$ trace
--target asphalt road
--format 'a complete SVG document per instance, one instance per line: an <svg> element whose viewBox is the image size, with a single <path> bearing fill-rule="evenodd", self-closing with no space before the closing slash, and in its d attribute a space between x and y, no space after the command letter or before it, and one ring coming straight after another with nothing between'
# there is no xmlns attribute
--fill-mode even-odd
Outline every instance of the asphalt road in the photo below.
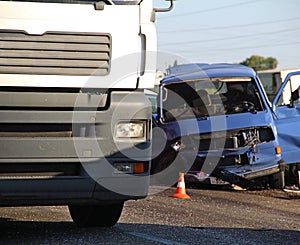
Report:
<svg viewBox="0 0 300 245"><path fill-rule="evenodd" d="M177 199L169 197L176 191L172 188L143 200L126 202L121 218L118 224L110 228L79 228L72 223L66 207L54 207L0 208L0 244L6 244L143 244L300 244L300 196L272 190L258 191L238 191L220 190L188 189L191 200Z"/></svg>

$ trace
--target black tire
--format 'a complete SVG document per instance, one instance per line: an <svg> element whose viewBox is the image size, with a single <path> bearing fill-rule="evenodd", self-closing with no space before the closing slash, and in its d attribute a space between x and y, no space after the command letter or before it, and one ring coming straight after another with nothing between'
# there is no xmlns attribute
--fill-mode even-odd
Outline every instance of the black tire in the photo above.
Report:
<svg viewBox="0 0 300 245"><path fill-rule="evenodd" d="M281 172L276 173L271 176L271 180L270 182L271 186L269 187L276 189L283 189L285 186L285 171L283 170L279 171Z"/></svg>
<svg viewBox="0 0 300 245"><path fill-rule="evenodd" d="M169 151L164 152L154 159L152 160L151 165L151 172L150 170L151 175L157 174L158 173L169 167L174 161L176 158L178 153L173 150L172 151L171 147Z"/></svg>
<svg viewBox="0 0 300 245"><path fill-rule="evenodd" d="M122 201L122 203L107 205L102 205L96 206L92 205L88 206L77 206L69 205L69 211L71 216L73 220L78 226L83 227L89 227L93 226L108 227L115 225L118 221L122 211L124 203Z"/></svg>

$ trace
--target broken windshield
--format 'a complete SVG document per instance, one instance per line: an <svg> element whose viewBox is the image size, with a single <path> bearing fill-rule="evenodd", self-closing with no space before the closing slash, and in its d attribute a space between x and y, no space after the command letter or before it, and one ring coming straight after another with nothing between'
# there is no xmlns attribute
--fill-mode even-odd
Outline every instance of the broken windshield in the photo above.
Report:
<svg viewBox="0 0 300 245"><path fill-rule="evenodd" d="M162 111L163 117L165 121L172 121L180 119L195 118L205 118L212 116L225 114L226 115L240 113L255 113L264 109L261 98L258 92L254 81L250 78L218 78L220 79L187 81L172 83L163 86L161 90Z"/></svg>

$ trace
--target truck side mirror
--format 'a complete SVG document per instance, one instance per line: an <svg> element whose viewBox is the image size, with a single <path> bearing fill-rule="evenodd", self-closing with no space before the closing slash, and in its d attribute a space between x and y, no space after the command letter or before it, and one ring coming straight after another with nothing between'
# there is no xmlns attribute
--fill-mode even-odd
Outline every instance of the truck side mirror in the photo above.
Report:
<svg viewBox="0 0 300 245"><path fill-rule="evenodd" d="M170 2L170 6L166 8L154 8L153 11L156 12L168 12L172 10L174 6L174 5L173 1L175 0L165 0Z"/></svg>

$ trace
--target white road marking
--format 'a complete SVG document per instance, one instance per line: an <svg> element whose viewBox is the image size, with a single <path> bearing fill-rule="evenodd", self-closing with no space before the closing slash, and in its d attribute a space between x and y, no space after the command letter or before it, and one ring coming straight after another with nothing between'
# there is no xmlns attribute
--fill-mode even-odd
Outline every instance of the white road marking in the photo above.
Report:
<svg viewBox="0 0 300 245"><path fill-rule="evenodd" d="M157 242L168 245L185 245L185 243L181 243L174 241L170 240L157 237L143 233L135 232L128 232L128 234L141 238L152 241Z"/></svg>

